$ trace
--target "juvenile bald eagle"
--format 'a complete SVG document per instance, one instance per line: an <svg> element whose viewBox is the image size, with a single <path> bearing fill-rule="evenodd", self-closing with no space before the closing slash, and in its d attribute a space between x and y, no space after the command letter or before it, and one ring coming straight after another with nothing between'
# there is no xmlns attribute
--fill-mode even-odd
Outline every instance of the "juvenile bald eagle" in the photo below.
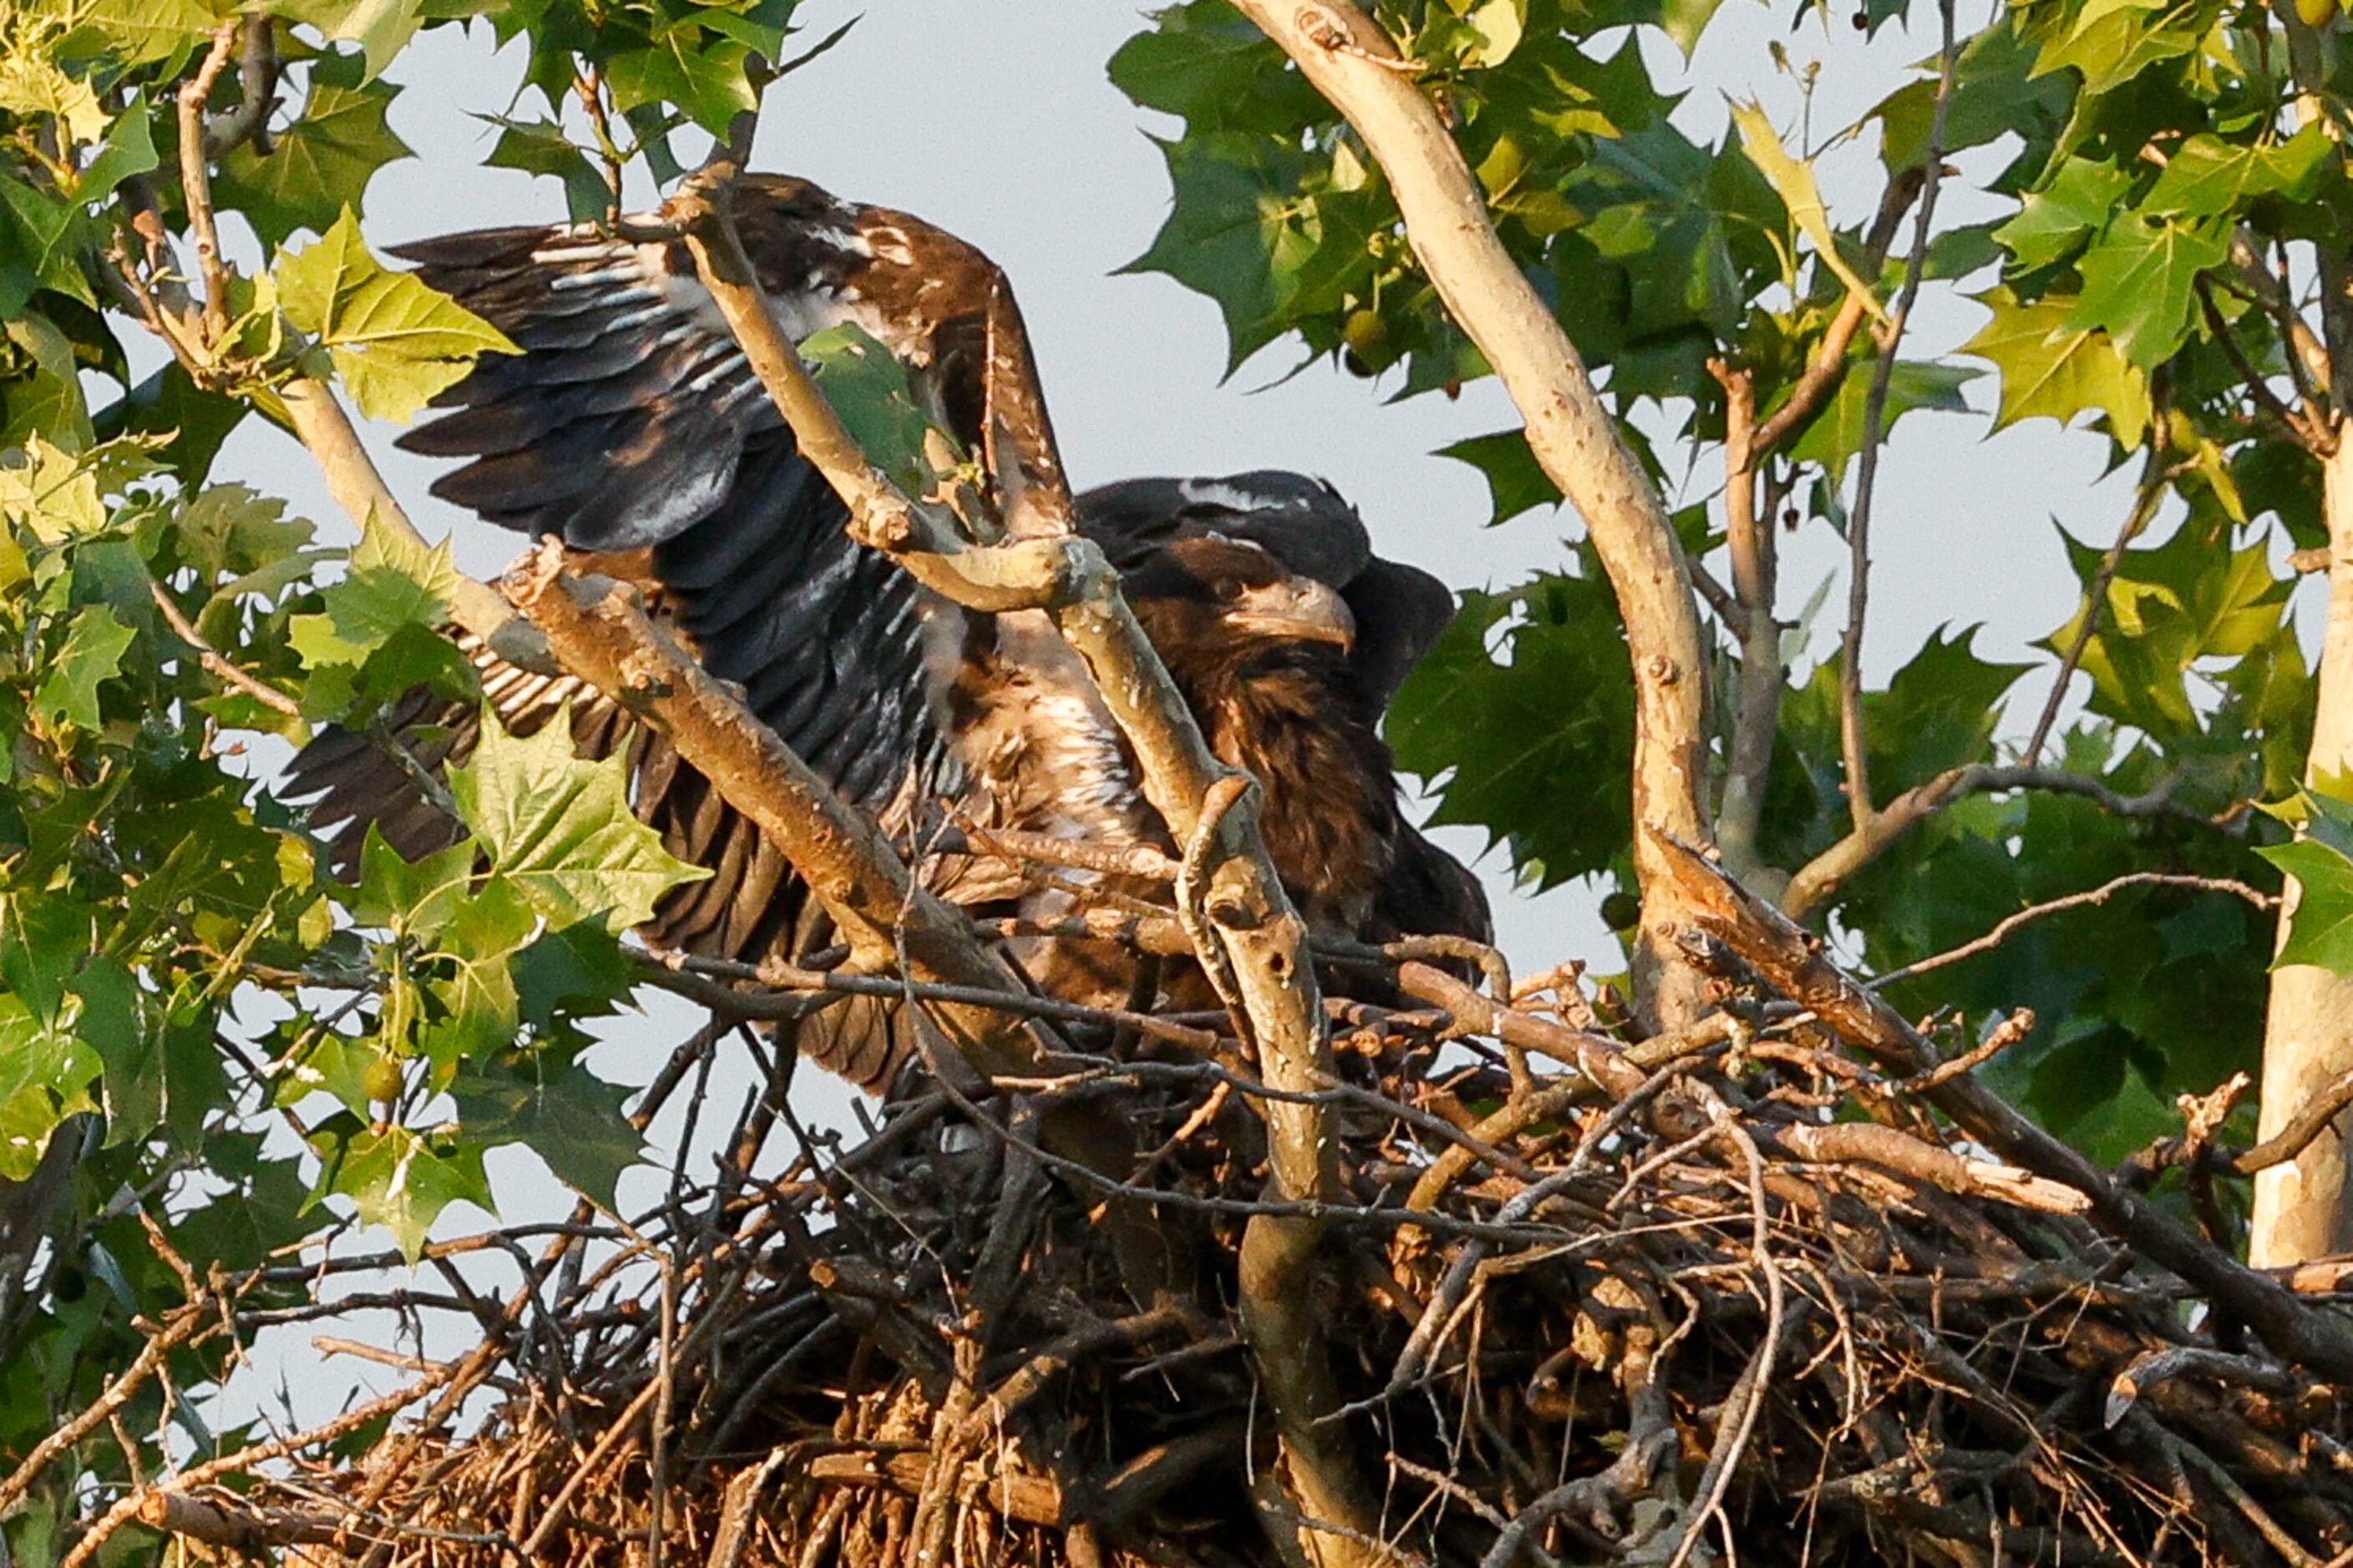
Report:
<svg viewBox="0 0 2353 1568"><path fill-rule="evenodd" d="M470 459L432 489L494 522L593 553L584 566L637 583L657 616L796 751L912 848L942 804L971 826L1113 844L1168 844L1086 673L1039 612L968 615L848 537L844 505L797 450L697 279L685 248L558 226L466 233L405 247L425 278L505 331L523 353L484 362L439 402L449 412L403 438L409 450ZM1374 556L1357 513L1326 484L1264 471L1219 479L1131 480L1079 498L1077 525L1110 554L1142 622L1221 757L1261 778L1269 851L1314 931L1377 941L1409 931L1488 932L1477 881L1406 821L1378 720L1390 696L1451 615L1451 596L1433 577ZM1060 478L1005 279L978 251L910 216L842 203L799 180L751 177L737 188L736 219L776 309L797 336L853 320L900 358L930 417L983 463L995 500L1016 535L1058 526L1029 502ZM715 873L669 896L644 933L657 947L754 962L824 944L823 921L781 856L658 736L579 681L525 673L470 645L490 702L511 730L528 733L571 702L575 740L586 752L628 752L636 809L676 854ZM295 760L292 780L350 854L370 822L408 856L453 843L456 831L363 736L329 731ZM935 889L976 911L1058 919L1103 877L1068 870L1047 879L995 857L962 854L927 862ZM1043 992L1080 1001L1122 1002L1138 981L1134 955L1103 942L1029 938L1012 953ZM906 1051L902 1033L839 1009L799 1034L802 1049L869 1088L890 1076ZM471 751L477 717L420 692L392 718L436 768Z"/></svg>

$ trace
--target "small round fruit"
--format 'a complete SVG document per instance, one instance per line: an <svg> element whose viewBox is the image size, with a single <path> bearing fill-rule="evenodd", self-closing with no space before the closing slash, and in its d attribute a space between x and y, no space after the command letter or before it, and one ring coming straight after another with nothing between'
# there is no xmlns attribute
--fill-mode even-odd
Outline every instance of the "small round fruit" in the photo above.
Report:
<svg viewBox="0 0 2353 1568"><path fill-rule="evenodd" d="M2316 29L2327 27L2335 17L2338 8L2337 0L2295 0L2295 8L2299 20L2308 26Z"/></svg>
<svg viewBox="0 0 2353 1568"><path fill-rule="evenodd" d="M1613 931L1624 931L1637 924L1641 917L1641 901L1636 896L1627 891L1620 890L1611 893L1603 900L1599 912L1606 924Z"/></svg>
<svg viewBox="0 0 2353 1568"><path fill-rule="evenodd" d="M1389 336L1389 324L1380 313L1368 308L1359 308L1350 313L1344 322L1343 334L1348 345L1368 359L1374 359Z"/></svg>
<svg viewBox="0 0 2353 1568"><path fill-rule="evenodd" d="M364 1069L362 1080L363 1090L372 1102L389 1104L398 1099L406 1085L399 1063L391 1058L378 1058Z"/></svg>

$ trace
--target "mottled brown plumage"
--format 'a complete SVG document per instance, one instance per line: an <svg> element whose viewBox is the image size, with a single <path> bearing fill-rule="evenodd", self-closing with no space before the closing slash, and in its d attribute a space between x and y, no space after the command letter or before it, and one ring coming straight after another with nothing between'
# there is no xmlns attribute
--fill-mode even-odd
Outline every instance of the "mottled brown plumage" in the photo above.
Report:
<svg viewBox="0 0 2353 1568"><path fill-rule="evenodd" d="M633 242L577 226L462 234L405 247L425 278L502 328L524 352L481 363L402 445L463 462L433 489L496 523L594 552L592 568L638 583L658 617L794 749L920 856L934 802L985 827L1170 847L1086 674L1039 612L972 616L932 595L845 533L846 508L797 449L675 242ZM1107 547L1154 638L1223 756L1267 782L1270 849L1319 931L1373 939L1423 928L1484 934L1475 882L1406 823L1377 721L1390 693L1451 614L1451 597L1433 579L1373 557L1361 521L1329 487L1286 473L1131 482L1081 497L1079 526ZM736 218L776 311L796 336L853 321L898 356L932 419L981 461L991 497L1016 533L1060 525L1030 502L1057 485L1050 437L1006 279L977 250L910 216L842 203L803 181L758 176L738 189ZM660 740L593 689L509 668L474 648L491 705L512 730L534 731L569 703L582 750L629 758L635 807L675 853L716 873L670 896L644 933L657 946L725 959L797 958L828 940L822 917L775 849ZM296 784L321 795L315 816L352 847L370 822L407 855L451 843L453 832L363 737L328 732L295 763ZM1092 873L1046 879L986 855L926 857L927 881L976 910L1050 921L1072 910ZM1103 942L1030 940L1014 953L1041 988L1082 1002L1121 1002L1137 980L1133 958ZM907 1056L906 1032L876 1009L852 1005L802 1026L800 1046L870 1087ZM479 716L419 695L391 717L436 767L470 752Z"/></svg>

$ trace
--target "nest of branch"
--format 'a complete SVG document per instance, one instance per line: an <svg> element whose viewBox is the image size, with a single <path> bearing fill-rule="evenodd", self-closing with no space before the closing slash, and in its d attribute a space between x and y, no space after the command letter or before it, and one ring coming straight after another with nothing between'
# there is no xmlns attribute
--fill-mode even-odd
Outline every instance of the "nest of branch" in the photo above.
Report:
<svg viewBox="0 0 2353 1568"><path fill-rule="evenodd" d="M143 1518L194 1539L375 1568L629 1564L1230 1564L1297 1562L1262 1359L1287 1355L1328 1372L1337 1443L1380 1523L1356 1560L1441 1563L2327 1563L2353 1545L2353 1439L2339 1391L2184 1275L2222 1266L2336 1336L2336 1308L2240 1267L2143 1198L2140 1210L2211 1253L2190 1268L2159 1268L2102 1215L2168 1168L2199 1195L2234 1156L2208 1147L2216 1106L2105 1190L1999 1163L1924 1103L1970 1063L1901 1079L1807 1007L1752 985L1696 1027L1630 1046L1603 1041L1567 988L1502 1005L1423 973L1452 1008L1394 1014L1341 1005L1340 1070L1325 1095L1343 1132L1336 1204L1311 1210L1266 1205L1264 1096L1240 1060L1107 1059L1010 1084L978 1102L927 1083L890 1103L873 1135L848 1150L816 1142L776 1181L728 1171L632 1228L561 1243L471 1358L435 1369L413 1410L360 1458L147 1499ZM1252 1321L1239 1258L1253 1222L1319 1226L1313 1289ZM756 1149L783 1102L771 1094L738 1133Z"/></svg>

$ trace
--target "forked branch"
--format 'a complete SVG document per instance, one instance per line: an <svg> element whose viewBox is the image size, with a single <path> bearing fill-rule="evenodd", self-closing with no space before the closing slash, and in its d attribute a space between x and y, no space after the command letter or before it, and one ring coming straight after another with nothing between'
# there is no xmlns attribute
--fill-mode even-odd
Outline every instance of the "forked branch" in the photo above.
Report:
<svg viewBox="0 0 2353 1568"><path fill-rule="evenodd" d="M1138 760L1143 789L1197 875L1186 888L1210 938L1198 956L1211 973L1231 975L1269 1088L1287 1094L1311 1094L1331 1067L1303 923L1283 891L1258 828L1258 790L1215 758L1096 547L1065 533L980 546L965 541L940 510L913 502L870 462L828 405L776 322L727 214L734 168L723 161L702 172L665 209L684 232L702 279L804 454L849 504L853 533L955 604L991 612L1042 610L1082 660ZM1260 1215L1246 1228L1241 1258L1242 1318L1274 1408L1295 1537L1313 1561L1333 1565L1388 1561L1388 1554L1368 1547L1377 1516L1340 1433L1323 1420L1337 1405L1307 1289L1321 1224L1295 1215ZM1265 1104L1273 1196L1282 1200L1321 1200L1335 1188L1329 1108L1317 1100L1277 1098ZM1018 346L1009 292L1000 286L991 302L990 399L1037 397L1034 371ZM1047 517L1068 518L1067 497L1047 496ZM1060 462L1041 453L1054 490L1059 491Z"/></svg>
<svg viewBox="0 0 2353 1568"><path fill-rule="evenodd" d="M1522 415L1530 447L1546 474L1582 514L1619 602L1627 634L1637 695L1632 787L1636 868L1646 902L1636 956L1637 983L1647 1009L1670 1026L1697 1016L1703 1001L1671 957L1672 886L1653 847L1658 832L1695 842L1710 837L1701 801L1705 663L1691 579L1661 497L1620 436L1576 348L1503 246L1491 222L1481 189L1434 102L1398 64L1398 50L1381 29L1349 0L1238 0L1240 9L1295 61L1308 80L1347 119L1382 168L1404 220L1414 252L1451 315L1491 363Z"/></svg>

